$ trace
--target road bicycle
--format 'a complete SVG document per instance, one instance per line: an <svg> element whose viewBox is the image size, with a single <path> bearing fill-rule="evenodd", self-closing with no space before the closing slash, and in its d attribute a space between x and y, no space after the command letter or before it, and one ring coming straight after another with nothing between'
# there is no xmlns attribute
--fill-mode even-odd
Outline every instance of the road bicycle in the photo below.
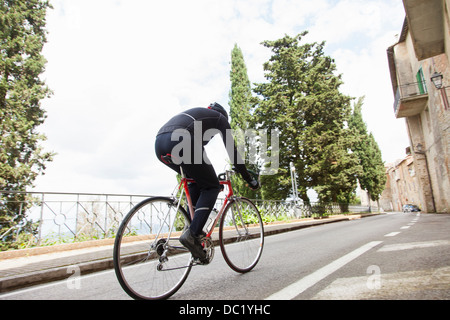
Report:
<svg viewBox="0 0 450 320"><path fill-rule="evenodd" d="M192 267L209 264L213 260L215 245L219 244L224 258L229 267L238 273L246 273L253 269L257 264L261 256L264 244L264 227L259 211L253 202L247 198L235 196L231 183L231 176L235 171L228 170L218 176L225 198L220 210L213 210L204 229L205 235L202 239L202 244L207 255L207 262L203 263L193 258L191 254L179 241L179 237L188 228L193 217L194 211L187 183L194 182L182 173L181 180L170 197L151 197L141 202L132 208L121 223L115 239L113 257L115 272L121 286L128 295L135 299L155 300L168 298L178 291L187 279ZM214 232L218 225L218 232Z"/></svg>

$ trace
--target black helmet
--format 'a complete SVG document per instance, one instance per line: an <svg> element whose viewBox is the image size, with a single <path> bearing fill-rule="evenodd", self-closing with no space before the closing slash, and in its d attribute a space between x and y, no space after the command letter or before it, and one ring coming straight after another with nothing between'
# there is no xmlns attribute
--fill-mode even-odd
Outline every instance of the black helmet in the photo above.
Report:
<svg viewBox="0 0 450 320"><path fill-rule="evenodd" d="M223 115L224 115L227 120L228 120L228 113L226 111L220 104L216 103L211 103L208 107L208 108L219 112Z"/></svg>

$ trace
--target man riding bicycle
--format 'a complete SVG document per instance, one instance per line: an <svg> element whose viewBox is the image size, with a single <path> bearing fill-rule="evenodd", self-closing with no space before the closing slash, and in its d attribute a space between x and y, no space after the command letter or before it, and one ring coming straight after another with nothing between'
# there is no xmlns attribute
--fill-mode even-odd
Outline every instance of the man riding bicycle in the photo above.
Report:
<svg viewBox="0 0 450 320"><path fill-rule="evenodd" d="M202 230L216 201L221 188L217 175L205 152L204 147L216 134L220 133L228 154L236 171L240 173L244 180L248 183L250 188L257 189L260 184L249 174L241 157L238 152L232 136L227 112L219 103L213 103L207 108L195 108L187 110L171 118L158 132L155 143L155 151L159 160L178 173L181 173L180 166L188 178L194 179L195 183L189 183L189 191L194 208L195 214L190 226L180 237L180 242L189 249L195 259L199 259L202 263L206 258L206 254L201 244L201 239L204 234Z"/></svg>

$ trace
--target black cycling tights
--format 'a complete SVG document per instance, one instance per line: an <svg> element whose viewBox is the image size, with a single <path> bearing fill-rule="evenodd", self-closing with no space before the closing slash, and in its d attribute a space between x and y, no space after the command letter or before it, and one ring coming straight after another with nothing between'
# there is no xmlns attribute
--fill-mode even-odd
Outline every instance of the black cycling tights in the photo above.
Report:
<svg viewBox="0 0 450 320"><path fill-rule="evenodd" d="M155 143L155 149L156 155L160 161L175 171L180 174L180 166L188 178L194 179L197 183L190 183L188 186L195 212L194 218L190 228L192 233L197 236L201 234L204 226L215 203L221 188L220 184L213 166L209 164L209 160L202 159L200 163L194 165L194 155L191 151L192 158L190 164L184 163L177 165L172 163L168 163L165 156L170 155L174 158L178 155L172 155L172 149L181 142L177 141L171 141L171 133L165 133L157 136ZM202 158L206 156L202 146ZM181 152L178 156L183 156Z"/></svg>

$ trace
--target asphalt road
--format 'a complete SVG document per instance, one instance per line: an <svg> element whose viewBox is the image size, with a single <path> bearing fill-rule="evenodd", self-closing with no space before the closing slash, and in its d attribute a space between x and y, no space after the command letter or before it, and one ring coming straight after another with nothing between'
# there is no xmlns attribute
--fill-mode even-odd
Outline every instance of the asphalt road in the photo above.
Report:
<svg viewBox="0 0 450 320"><path fill-rule="evenodd" d="M176 300L261 300L269 299L294 300L330 300L377 299L402 300L421 299L430 300L450 298L450 214L440 214L392 213L363 219L334 223L266 237L264 250L261 260L254 270L246 274L237 274L226 265L217 247L214 260L209 266L195 266L185 284L171 299ZM66 280L15 291L0 295L0 300L104 300L115 300L130 299L120 287L113 270L78 277L76 273Z"/></svg>

